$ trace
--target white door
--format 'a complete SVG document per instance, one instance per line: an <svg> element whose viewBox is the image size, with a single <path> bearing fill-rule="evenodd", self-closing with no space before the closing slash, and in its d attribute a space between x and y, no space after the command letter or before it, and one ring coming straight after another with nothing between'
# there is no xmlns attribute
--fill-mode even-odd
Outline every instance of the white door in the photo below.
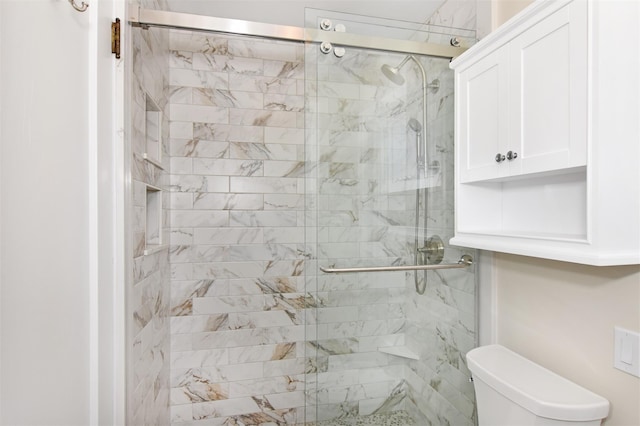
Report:
<svg viewBox="0 0 640 426"><path fill-rule="evenodd" d="M115 221L114 197L116 192L114 166L113 85L114 68L108 46L108 24L114 8L114 2L89 0L89 10L83 13L74 10L67 0L1 0L0 5L0 230L1 236L0 257L1 373L0 424L81 425L115 423L119 414L115 396L118 380L114 316L119 301L114 298L116 288Z"/></svg>
<svg viewBox="0 0 640 426"><path fill-rule="evenodd" d="M507 174L509 166L504 158L507 139L507 124L506 120L508 103L507 82L507 71L508 61L506 48L501 48L484 57L458 74L457 94L458 104L458 148L460 169L459 174L462 183L494 178Z"/></svg>
<svg viewBox="0 0 640 426"><path fill-rule="evenodd" d="M533 173L586 165L587 103L587 2L574 1L530 28L511 42L509 92L512 97L508 121L512 126L509 138L510 144L507 149L517 153L518 157L510 162L512 174Z"/></svg>

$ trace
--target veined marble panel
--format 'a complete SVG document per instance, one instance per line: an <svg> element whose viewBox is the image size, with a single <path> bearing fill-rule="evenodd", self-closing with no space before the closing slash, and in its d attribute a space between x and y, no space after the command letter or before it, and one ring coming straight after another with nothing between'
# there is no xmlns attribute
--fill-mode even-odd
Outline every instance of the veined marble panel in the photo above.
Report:
<svg viewBox="0 0 640 426"><path fill-rule="evenodd" d="M193 122L193 137L197 139L224 142L240 142L257 143L263 141L263 131L262 127L252 126L247 126L229 125L213 123Z"/></svg>
<svg viewBox="0 0 640 426"><path fill-rule="evenodd" d="M226 158L229 154L229 144L225 142L208 141L195 138L189 139L170 139L170 155L177 157L189 157L212 158ZM189 123L192 128L194 123Z"/></svg>

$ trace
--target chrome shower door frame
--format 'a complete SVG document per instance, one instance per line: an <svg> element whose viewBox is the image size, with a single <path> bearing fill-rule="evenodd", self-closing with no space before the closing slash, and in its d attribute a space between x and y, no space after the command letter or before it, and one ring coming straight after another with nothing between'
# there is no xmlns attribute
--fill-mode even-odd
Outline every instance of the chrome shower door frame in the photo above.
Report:
<svg viewBox="0 0 640 426"><path fill-rule="evenodd" d="M291 26L287 26L249 21L166 11L147 9L132 5L128 11L128 20L131 24L144 27L149 26L201 31L206 31L248 36L264 37L272 39L316 43L329 42L337 46L363 48L381 51L388 51L452 59L463 53L467 48L431 43L360 35L342 32L328 31Z"/></svg>

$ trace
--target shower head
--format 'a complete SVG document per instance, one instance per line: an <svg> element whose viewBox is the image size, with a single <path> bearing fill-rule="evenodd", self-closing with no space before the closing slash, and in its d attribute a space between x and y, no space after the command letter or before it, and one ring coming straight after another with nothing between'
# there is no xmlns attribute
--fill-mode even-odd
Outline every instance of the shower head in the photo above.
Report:
<svg viewBox="0 0 640 426"><path fill-rule="evenodd" d="M381 70L384 75L390 80L394 83L398 85L404 85L405 81L404 77L400 74L400 70L405 64L408 60L412 58L412 56L408 54L399 65L395 67L391 67L390 65L386 64L382 65Z"/></svg>
<svg viewBox="0 0 640 426"><path fill-rule="evenodd" d="M420 122L416 119L415 118L411 118L408 122L408 125L410 129L417 133L421 133L422 129L422 126Z"/></svg>
<svg viewBox="0 0 640 426"><path fill-rule="evenodd" d="M399 72L399 67L392 67L388 64L384 64L381 68L383 73L389 80L398 85L402 85L406 82L404 78Z"/></svg>

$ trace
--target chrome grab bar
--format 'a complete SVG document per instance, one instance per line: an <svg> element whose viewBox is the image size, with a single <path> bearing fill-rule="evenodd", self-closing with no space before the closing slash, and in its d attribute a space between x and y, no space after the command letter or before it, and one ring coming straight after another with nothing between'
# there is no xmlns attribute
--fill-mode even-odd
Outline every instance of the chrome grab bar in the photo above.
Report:
<svg viewBox="0 0 640 426"><path fill-rule="evenodd" d="M320 270L325 273L342 273L365 272L399 271L427 270L450 269L459 269L468 267L473 264L473 259L470 255L464 254L457 263L453 264L414 265L393 266L371 267L334 268L319 267Z"/></svg>

